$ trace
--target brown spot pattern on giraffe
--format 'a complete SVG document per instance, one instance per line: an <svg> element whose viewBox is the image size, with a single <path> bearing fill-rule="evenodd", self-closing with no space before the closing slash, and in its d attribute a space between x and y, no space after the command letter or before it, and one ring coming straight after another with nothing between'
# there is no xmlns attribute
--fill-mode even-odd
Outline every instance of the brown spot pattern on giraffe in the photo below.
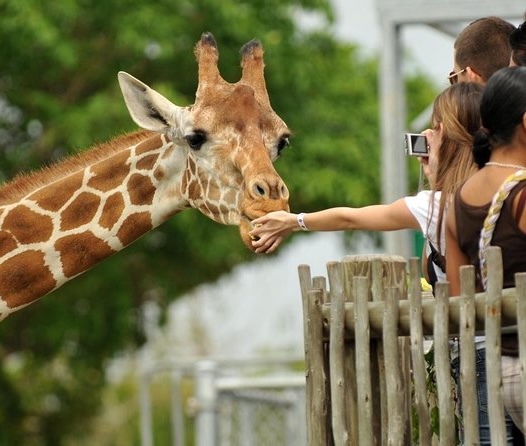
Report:
<svg viewBox="0 0 526 446"><path fill-rule="evenodd" d="M133 174L130 178L128 184L129 195L131 203L135 205L148 205L152 203L153 199L156 190L151 180L148 176L137 174Z"/></svg>
<svg viewBox="0 0 526 446"><path fill-rule="evenodd" d="M135 149L135 154L138 155L154 150L156 150L164 144L160 135L156 135L156 137L146 139L138 144Z"/></svg>
<svg viewBox="0 0 526 446"><path fill-rule="evenodd" d="M75 198L61 214L61 222L60 229L63 231L81 227L83 225L90 223L93 219L100 205L101 201L100 197L92 193L82 192Z"/></svg>
<svg viewBox="0 0 526 446"><path fill-rule="evenodd" d="M147 170L149 171L153 169L153 167L159 156L157 155L148 155L143 158L136 163L136 165L137 169L142 170Z"/></svg>
<svg viewBox="0 0 526 446"><path fill-rule="evenodd" d="M97 237L90 231L86 231L81 233L66 236L57 240L55 244L55 249L59 252L61 260L63 272L66 277L72 277L88 269L95 264L111 255L114 251L106 242Z"/></svg>
<svg viewBox="0 0 526 446"><path fill-rule="evenodd" d="M181 186L182 190L186 192L188 198L195 200L201 196L201 188L196 178L196 173L197 169L195 164L193 161L189 160L187 169L184 173L182 182Z"/></svg>
<svg viewBox="0 0 526 446"><path fill-rule="evenodd" d="M234 203L236 199L236 192L233 190L229 190L225 195L224 193L223 201L230 203Z"/></svg>
<svg viewBox="0 0 526 446"><path fill-rule="evenodd" d="M13 235L6 231L2 230L0 230L0 257L10 252L15 249L18 245Z"/></svg>
<svg viewBox="0 0 526 446"><path fill-rule="evenodd" d="M49 216L38 214L22 204L10 210L6 217L2 225L2 230L10 232L17 241L22 244L27 244L41 242L48 240L52 234L53 228L53 224L52 220Z"/></svg>
<svg viewBox="0 0 526 446"><path fill-rule="evenodd" d="M161 181L164 178L165 174L164 169L160 166L158 166L155 170L153 174L155 178L157 181Z"/></svg>
<svg viewBox="0 0 526 446"><path fill-rule="evenodd" d="M68 176L56 182L51 185L38 190L29 196L30 199L36 202L43 209L52 212L57 212L62 208L75 192L81 188L84 176L84 172L80 172Z"/></svg>
<svg viewBox="0 0 526 446"><path fill-rule="evenodd" d="M220 200L221 196L220 190L216 187L211 187L209 191L208 196L209 201L212 201L217 202Z"/></svg>
<svg viewBox="0 0 526 446"><path fill-rule="evenodd" d="M220 209L217 205L210 202L208 202L206 206L213 215L218 215L219 213L219 209Z"/></svg>
<svg viewBox="0 0 526 446"><path fill-rule="evenodd" d="M107 230L112 229L119 219L124 211L125 207L125 203L121 193L116 193L109 196L106 201L103 208L101 216L99 220L99 225Z"/></svg>
<svg viewBox="0 0 526 446"><path fill-rule="evenodd" d="M122 244L125 246L135 240L142 235L149 231L153 227L150 214L147 212L142 212L140 213L133 214L127 217L119 229L117 235Z"/></svg>
<svg viewBox="0 0 526 446"><path fill-rule="evenodd" d="M33 250L29 250L14 256L0 263L0 295L10 308L14 308L31 302L53 290L57 285L55 280L48 267L45 265L43 253Z"/></svg>
<svg viewBox="0 0 526 446"><path fill-rule="evenodd" d="M91 172L94 176L88 181L88 186L92 187L103 192L110 191L122 185L125 179L128 175L130 171L130 166L127 162L130 156L131 150L125 150L121 153L119 153L107 160L99 162L90 168Z"/></svg>

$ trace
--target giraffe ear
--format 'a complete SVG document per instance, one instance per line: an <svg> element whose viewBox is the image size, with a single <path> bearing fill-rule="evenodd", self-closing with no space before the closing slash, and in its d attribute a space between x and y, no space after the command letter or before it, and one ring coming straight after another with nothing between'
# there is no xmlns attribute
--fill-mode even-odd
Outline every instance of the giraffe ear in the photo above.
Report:
<svg viewBox="0 0 526 446"><path fill-rule="evenodd" d="M127 107L134 122L144 129L156 132L163 133L169 129L173 123L173 116L177 114L179 108L163 96L145 84L129 74L122 71L118 73L118 79L124 98Z"/></svg>

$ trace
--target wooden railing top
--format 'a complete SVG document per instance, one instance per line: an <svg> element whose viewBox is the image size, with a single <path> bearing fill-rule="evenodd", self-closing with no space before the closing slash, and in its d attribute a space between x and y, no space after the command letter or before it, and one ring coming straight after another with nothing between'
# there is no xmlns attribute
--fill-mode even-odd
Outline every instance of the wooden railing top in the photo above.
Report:
<svg viewBox="0 0 526 446"><path fill-rule="evenodd" d="M516 326L517 322L516 288L502 289L502 328L512 328ZM383 315L386 308L385 302L368 302L368 309L371 333L370 338L380 338L382 334ZM422 299L422 319L424 335L433 335L436 301L434 297L427 297ZM451 336L459 335L460 327L460 311L463 298L459 296L450 298L449 305L449 332ZM410 300L399 300L398 336L410 336L410 315L411 307ZM477 293L474 297L476 317L476 324L475 329L479 334L484 331L486 304L486 293ZM354 312L354 303L348 302L344 304L346 337L353 338L356 327ZM330 304L325 302L322 306L322 313L325 319L330 319ZM313 290L309 292L315 293L320 291Z"/></svg>

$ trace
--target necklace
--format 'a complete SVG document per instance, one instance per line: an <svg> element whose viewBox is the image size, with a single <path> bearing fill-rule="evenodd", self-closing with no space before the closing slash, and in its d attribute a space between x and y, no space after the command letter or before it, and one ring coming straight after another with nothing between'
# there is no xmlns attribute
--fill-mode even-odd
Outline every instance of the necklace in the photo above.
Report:
<svg viewBox="0 0 526 446"><path fill-rule="evenodd" d="M485 163L485 166L491 166L507 168L513 168L519 170L526 170L526 166L524 166L516 164L502 163L493 161L489 161Z"/></svg>

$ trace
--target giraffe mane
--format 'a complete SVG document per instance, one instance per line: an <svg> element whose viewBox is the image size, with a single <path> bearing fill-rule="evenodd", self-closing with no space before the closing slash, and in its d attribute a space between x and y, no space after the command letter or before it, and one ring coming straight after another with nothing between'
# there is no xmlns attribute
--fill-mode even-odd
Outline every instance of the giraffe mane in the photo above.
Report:
<svg viewBox="0 0 526 446"><path fill-rule="evenodd" d="M67 175L77 172L120 151L158 134L147 131L141 130L134 132L122 135L105 142L93 145L85 151L58 161L46 167L31 172L18 174L12 179L0 186L0 204L7 204L14 201L17 201L33 191L60 179Z"/></svg>

